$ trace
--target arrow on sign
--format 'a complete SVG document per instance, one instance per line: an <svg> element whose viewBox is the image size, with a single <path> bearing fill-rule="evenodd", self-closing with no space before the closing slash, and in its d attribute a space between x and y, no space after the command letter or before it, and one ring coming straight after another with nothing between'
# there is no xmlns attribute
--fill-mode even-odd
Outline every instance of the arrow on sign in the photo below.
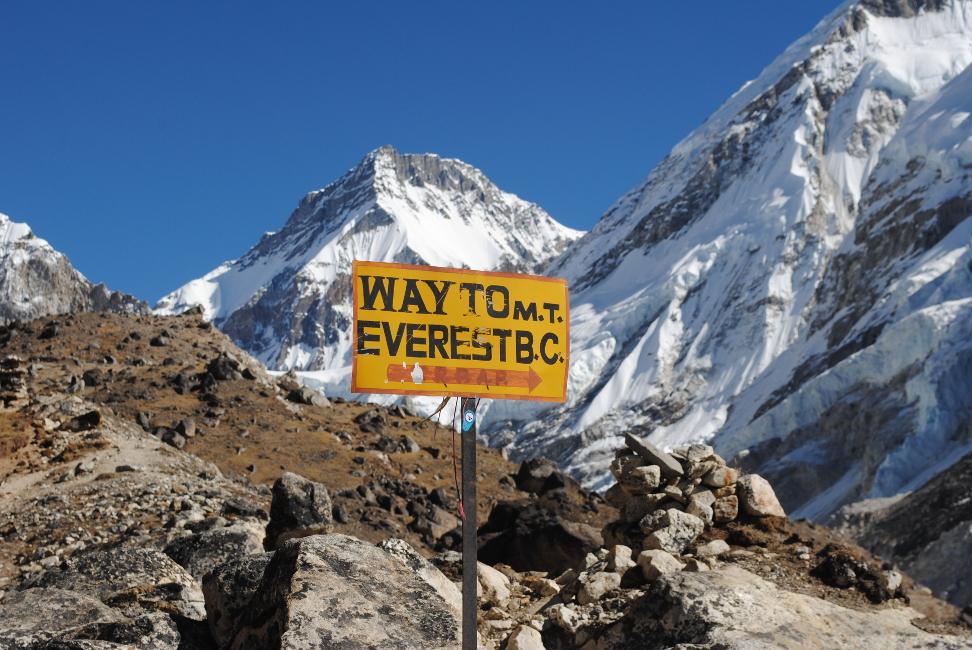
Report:
<svg viewBox="0 0 972 650"><path fill-rule="evenodd" d="M530 367L524 371L497 369L488 369L442 366L419 366L423 375L420 381L416 381L417 373L414 369L402 364L388 364L386 374L388 381L407 382L418 384L431 382L447 385L454 384L484 386L524 387L531 393L542 382L542 378Z"/></svg>

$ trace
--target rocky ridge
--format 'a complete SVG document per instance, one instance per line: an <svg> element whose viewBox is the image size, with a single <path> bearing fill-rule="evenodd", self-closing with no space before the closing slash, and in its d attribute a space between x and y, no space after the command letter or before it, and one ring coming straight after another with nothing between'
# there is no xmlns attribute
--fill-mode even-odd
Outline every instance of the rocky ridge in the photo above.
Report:
<svg viewBox="0 0 972 650"><path fill-rule="evenodd" d="M29 320L39 317L78 311L110 311L130 313L147 313L147 305L131 296L110 290L102 284L93 284L74 268L66 257L55 249L46 241L37 237L26 224L14 222L6 215L0 213L0 325L19 320Z"/></svg>

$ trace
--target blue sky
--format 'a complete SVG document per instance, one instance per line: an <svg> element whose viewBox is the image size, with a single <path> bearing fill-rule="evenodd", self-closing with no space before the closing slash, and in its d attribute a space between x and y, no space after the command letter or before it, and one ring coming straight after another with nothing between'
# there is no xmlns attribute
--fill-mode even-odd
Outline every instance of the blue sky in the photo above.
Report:
<svg viewBox="0 0 972 650"><path fill-rule="evenodd" d="M324 186L382 143L406 152L434 152L477 165L504 189L540 204L562 222L586 230L625 191L642 179L666 152L732 93L837 5L836 1L562 2L381 2L377 3L95 2L9 1L0 5L0 211L29 224L92 279L151 301L250 247L263 231L279 229L305 192Z"/></svg>

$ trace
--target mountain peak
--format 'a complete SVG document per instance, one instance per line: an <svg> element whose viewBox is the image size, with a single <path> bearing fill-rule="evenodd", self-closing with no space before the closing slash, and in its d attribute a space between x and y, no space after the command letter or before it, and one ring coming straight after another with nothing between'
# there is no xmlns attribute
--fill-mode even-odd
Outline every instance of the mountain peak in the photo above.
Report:
<svg viewBox="0 0 972 650"><path fill-rule="evenodd" d="M239 344L273 368L340 369L350 365L350 263L356 259L491 270L535 271L582 234L560 224L538 206L500 189L476 168L462 161L429 154L404 154L387 145L368 153L360 162L335 181L305 196L282 229L264 237L240 259L229 262L161 299L156 309L161 313L176 313L196 305Z"/></svg>

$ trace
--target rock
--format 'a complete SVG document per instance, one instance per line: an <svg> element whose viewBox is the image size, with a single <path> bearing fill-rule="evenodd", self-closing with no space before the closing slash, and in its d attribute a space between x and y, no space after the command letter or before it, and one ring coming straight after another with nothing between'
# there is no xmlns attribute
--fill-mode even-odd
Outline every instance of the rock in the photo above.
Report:
<svg viewBox="0 0 972 650"><path fill-rule="evenodd" d="M632 558L632 549L625 545L617 544L610 547L607 560L608 569L619 574L624 574L627 570L636 566L636 562Z"/></svg>
<svg viewBox="0 0 972 650"><path fill-rule="evenodd" d="M263 552L263 531L258 525L240 522L229 526L210 529L199 533L178 538L174 540L165 547L164 552L197 579L201 580L203 576L219 566L237 558Z"/></svg>
<svg viewBox="0 0 972 650"><path fill-rule="evenodd" d="M140 650L169 650L173 648L194 647L188 643L189 639L183 639L180 628L172 616L161 612L149 612L138 616L126 623L109 626L99 635L99 639L126 647L134 647ZM205 630L205 623L181 619L183 627L200 626ZM118 649L118 645L111 646Z"/></svg>
<svg viewBox="0 0 972 650"><path fill-rule="evenodd" d="M91 410L70 419L59 427L63 430L74 432L80 432L89 430L100 426L102 419L100 412L96 410Z"/></svg>
<svg viewBox="0 0 972 650"><path fill-rule="evenodd" d="M435 506L429 506L421 517L417 517L415 522L413 522L413 527L415 531L428 536L433 540L437 540L459 526L461 522L458 518L442 508Z"/></svg>
<svg viewBox="0 0 972 650"><path fill-rule="evenodd" d="M564 487L566 483L564 475L553 461L543 458L537 458L525 461L521 464L515 476L515 482L517 489L536 494L541 494L550 490Z"/></svg>
<svg viewBox="0 0 972 650"><path fill-rule="evenodd" d="M136 417L136 422L143 430L147 431L151 431L152 427L151 416L148 412L140 411Z"/></svg>
<svg viewBox="0 0 972 650"><path fill-rule="evenodd" d="M725 466L721 466L713 469L703 476L703 483L708 486L716 488L720 488L734 484L737 480L738 474L737 470Z"/></svg>
<svg viewBox="0 0 972 650"><path fill-rule="evenodd" d="M714 515L712 507L703 501L694 499L694 495L690 500L684 512L695 516L702 520L707 525L711 525L713 522Z"/></svg>
<svg viewBox="0 0 972 650"><path fill-rule="evenodd" d="M204 577L202 583L208 625L213 638L219 647L223 647L231 641L236 623L247 610L248 604L260 585L265 570L273 556L271 552L234 559L218 567Z"/></svg>
<svg viewBox="0 0 972 650"><path fill-rule="evenodd" d="M622 508L626 504L630 497L622 488L619 483L616 483L605 491L604 496L605 501L610 505L616 508Z"/></svg>
<svg viewBox="0 0 972 650"><path fill-rule="evenodd" d="M162 441L176 448L181 449L185 447L186 443L186 438L174 430L168 429L163 432L161 437Z"/></svg>
<svg viewBox="0 0 972 650"><path fill-rule="evenodd" d="M322 407L330 407L331 403L322 393L306 386L301 386L290 390L287 394L287 400L298 404Z"/></svg>
<svg viewBox="0 0 972 650"><path fill-rule="evenodd" d="M577 594L577 600L579 604L584 605L598 601L608 592L619 587L621 582L621 575L612 571L610 572L597 572L590 575L582 582Z"/></svg>
<svg viewBox="0 0 972 650"><path fill-rule="evenodd" d="M57 569L46 571L36 578L36 586L68 589L93 596L131 616L140 614L144 611L162 611L200 620L204 617L204 601L202 593L194 578L182 567L162 552L147 548L116 547L107 550L95 549L75 554Z"/></svg>
<svg viewBox="0 0 972 650"><path fill-rule="evenodd" d="M151 338L148 344L153 347L162 347L167 346L170 342L169 337L163 334L159 334Z"/></svg>
<svg viewBox="0 0 972 650"><path fill-rule="evenodd" d="M181 420L173 427L175 431L186 438L193 438L196 434L196 422L191 418L186 418Z"/></svg>
<svg viewBox="0 0 972 650"><path fill-rule="evenodd" d="M730 565L717 571L669 573L658 577L645 594L632 603L621 622L608 637L598 641L597 649L618 650L629 648L696 647L716 648L851 648L869 650L942 647L955 648L967 646L965 638L929 634L910 623L916 612L906 608L852 609L811 596L782 590L770 582L739 567Z"/></svg>
<svg viewBox="0 0 972 650"><path fill-rule="evenodd" d="M8 593L0 603L0 647L11 650L30 649L41 646L44 642L52 639L95 636L105 626L122 623L128 620L121 613L107 606L95 597L67 590L55 588L34 588Z"/></svg>
<svg viewBox="0 0 972 650"><path fill-rule="evenodd" d="M644 495L652 493L659 485L661 480L661 468L657 465L643 465L631 469L627 473L622 475L621 482L622 488L628 493L634 495Z"/></svg>
<svg viewBox="0 0 972 650"><path fill-rule="evenodd" d="M459 620L435 590L395 557L371 544L339 533L290 539L279 548L265 570L261 584L248 608L241 616L229 647L238 650L277 648L281 650L308 650L320 648L431 649L459 646Z"/></svg>
<svg viewBox="0 0 972 650"><path fill-rule="evenodd" d="M786 517L785 512L779 502L771 485L767 480L756 474L751 474L739 478L737 482L737 494L741 500L742 509L748 514L759 517L768 516Z"/></svg>
<svg viewBox="0 0 972 650"><path fill-rule="evenodd" d="M683 455L689 463L696 464L708 459L712 457L715 453L712 446L705 444L697 444L699 443L690 445L683 450Z"/></svg>
<svg viewBox="0 0 972 650"><path fill-rule="evenodd" d="M652 581L663 575L674 572L680 571L684 568L684 564L678 560L671 554L663 550L655 549L642 551L638 556L637 564L646 580Z"/></svg>
<svg viewBox="0 0 972 650"><path fill-rule="evenodd" d="M630 433L625 433L625 440L628 447L634 451L642 458L650 464L658 465L662 475L666 478L678 478L684 473L681 464L671 455L659 449L647 441Z"/></svg>
<svg viewBox="0 0 972 650"><path fill-rule="evenodd" d="M90 369L82 373L82 379L86 387L93 387L101 385L104 383L104 374L102 370L98 368Z"/></svg>
<svg viewBox="0 0 972 650"><path fill-rule="evenodd" d="M40 340L49 340L55 338L59 331L59 324L57 321L53 321L46 324L42 329L37 338Z"/></svg>
<svg viewBox="0 0 972 650"><path fill-rule="evenodd" d="M561 588L557 582L548 578L544 578L528 574L522 577L520 582L529 589L543 597L553 596L560 592Z"/></svg>
<svg viewBox="0 0 972 650"><path fill-rule="evenodd" d="M505 650L545 650L540 632L529 626L520 624L506 640Z"/></svg>
<svg viewBox="0 0 972 650"><path fill-rule="evenodd" d="M643 544L646 549L660 549L675 554L680 554L703 532L705 525L701 519L691 514L680 511L670 507L668 510L662 511L664 516L657 521L663 526L648 533Z"/></svg>
<svg viewBox="0 0 972 650"><path fill-rule="evenodd" d="M688 558L685 563L684 571L692 572L709 571L710 569L709 565L703 561L697 558Z"/></svg>
<svg viewBox="0 0 972 650"><path fill-rule="evenodd" d="M499 571L488 565L478 562L477 565L478 568L477 573L479 588L481 592L481 598L486 601L502 607L509 601L510 595L510 583L508 578Z"/></svg>
<svg viewBox="0 0 972 650"><path fill-rule="evenodd" d="M695 555L700 558L717 557L729 552L730 548L729 544L719 538L700 545L695 548Z"/></svg>
<svg viewBox="0 0 972 650"><path fill-rule="evenodd" d="M361 431L368 433L373 433L382 434L387 420L378 408L374 408L359 414L353 420L358 424Z"/></svg>
<svg viewBox="0 0 972 650"><path fill-rule="evenodd" d="M501 502L495 505L487 521L479 530L479 559L490 564L505 563L519 571L536 570L558 575L582 562L587 554L600 548L604 541L600 532L588 525L566 519L538 503L521 503Z"/></svg>
<svg viewBox="0 0 972 650"><path fill-rule="evenodd" d="M713 511L713 519L715 523L724 523L735 520L738 515L738 499L736 495L730 495L723 497L717 498L712 507Z"/></svg>
<svg viewBox="0 0 972 650"><path fill-rule="evenodd" d="M320 484L290 472L286 472L272 485L272 497L270 513L270 520L267 525L264 546L266 550L274 550L288 539L331 531L332 526L332 504L326 488Z"/></svg>
<svg viewBox="0 0 972 650"><path fill-rule="evenodd" d="M618 450L610 466L610 470L615 479L619 481L633 469L645 465L646 461L629 449L624 448Z"/></svg>
<svg viewBox="0 0 972 650"><path fill-rule="evenodd" d="M403 563L436 591L439 595L454 611L457 617L461 618L462 604L462 595L460 589L439 570L404 540L396 538L389 538L380 543L379 547Z"/></svg>
<svg viewBox="0 0 972 650"><path fill-rule="evenodd" d="M633 523L641 520L644 516L653 512L663 503L669 499L668 495L663 493L655 493L646 495L635 495L628 499L621 508L621 519L626 522Z"/></svg>
<svg viewBox="0 0 972 650"><path fill-rule="evenodd" d="M823 559L809 572L826 584L841 589L854 587L863 593L874 603L881 603L894 597L900 586L900 576L893 588L889 582L889 575L878 567L870 565L848 547L833 543L828 545L817 554Z"/></svg>
<svg viewBox="0 0 972 650"><path fill-rule="evenodd" d="M242 379L243 375L240 371L240 362L225 353L220 353L218 356L210 360L206 367L207 372L215 379L221 381Z"/></svg>

